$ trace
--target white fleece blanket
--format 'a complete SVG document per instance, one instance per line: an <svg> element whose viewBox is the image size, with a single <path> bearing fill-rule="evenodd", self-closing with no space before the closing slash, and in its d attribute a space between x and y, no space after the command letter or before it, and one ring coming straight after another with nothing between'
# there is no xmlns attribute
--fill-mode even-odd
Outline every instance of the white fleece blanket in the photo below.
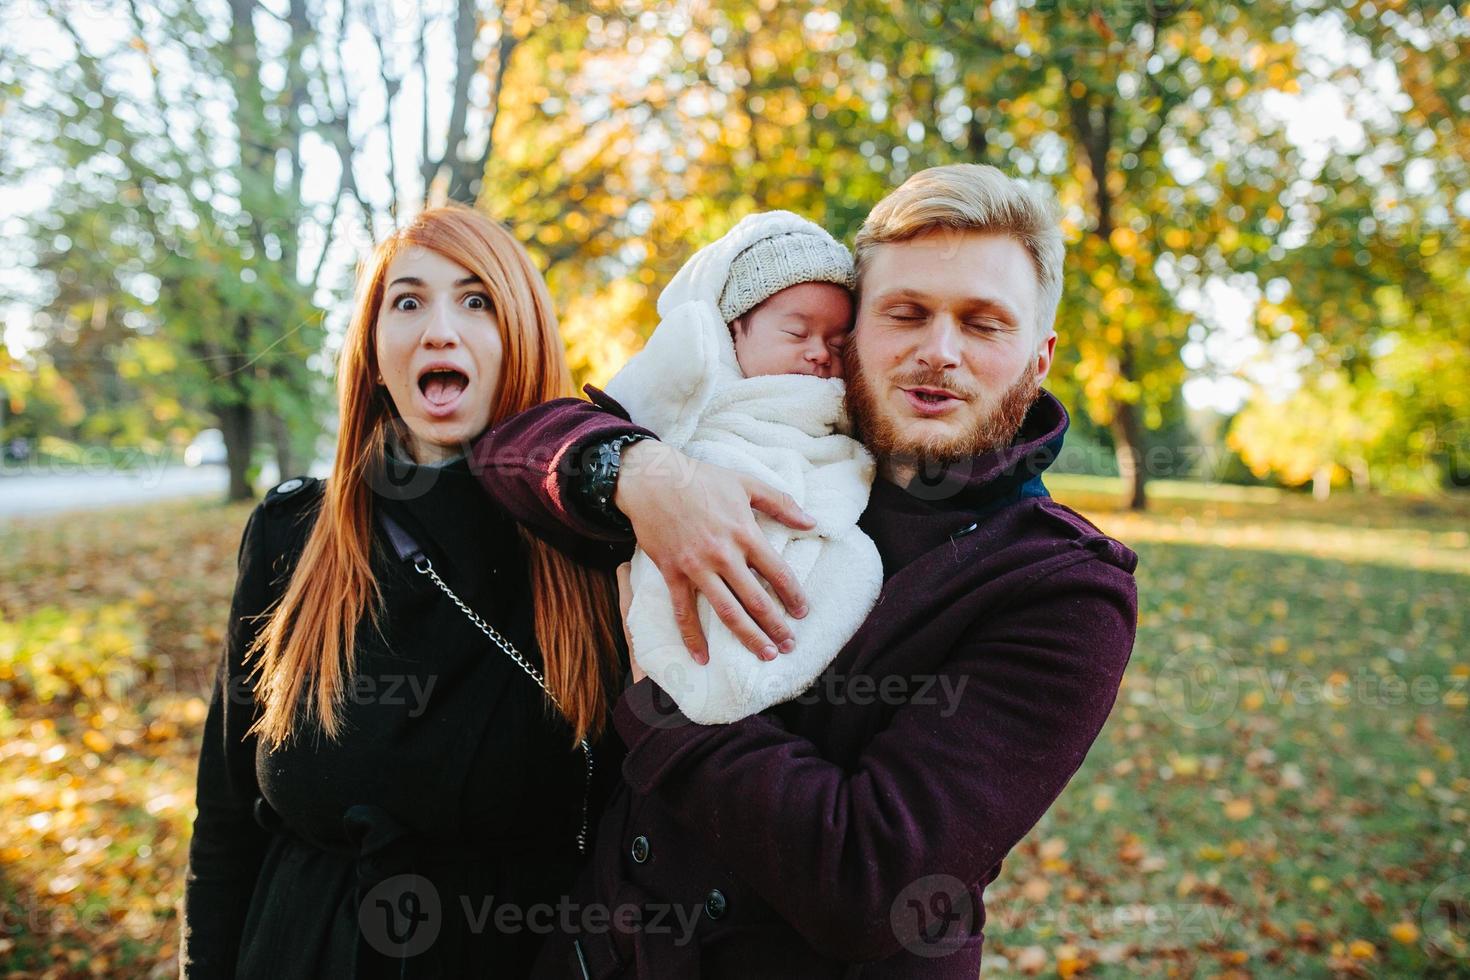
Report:
<svg viewBox="0 0 1470 980"><path fill-rule="evenodd" d="M661 573L640 547L630 566L634 595L627 622L637 662L696 724L733 722L796 696L810 687L868 615L882 586L882 565L875 545L856 525L867 503L875 469L873 457L852 437L843 406L844 381L801 375L741 376L729 331L716 305L734 256L760 237L812 226L793 213L778 211L748 216L725 236L696 253L662 292L657 307L662 320L645 345L604 389L630 411L633 421L658 433L662 441L698 459L754 476L791 495L818 523L812 531L797 531L759 513L756 520L773 548L791 566L808 600L809 613L802 619L786 618L797 641L794 651L770 661L759 660L722 624L703 595L698 598L698 616L709 645L710 663L701 667L687 653L674 620L670 595Z"/></svg>

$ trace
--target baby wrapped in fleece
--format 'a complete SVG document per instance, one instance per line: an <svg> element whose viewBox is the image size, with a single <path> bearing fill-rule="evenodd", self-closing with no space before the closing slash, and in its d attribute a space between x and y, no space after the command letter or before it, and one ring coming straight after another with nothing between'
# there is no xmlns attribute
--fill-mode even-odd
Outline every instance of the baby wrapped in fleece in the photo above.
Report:
<svg viewBox="0 0 1470 980"><path fill-rule="evenodd" d="M729 723L795 697L810 687L868 615L882 586L882 566L875 544L856 526L868 500L875 469L873 457L849 433L842 379L791 373L744 377L720 302L736 257L764 239L795 233L831 238L821 228L787 211L749 215L724 236L696 253L676 274L657 301L661 321L645 346L605 387L638 424L658 433L662 441L695 458L753 476L788 494L817 522L813 529L800 532L762 514L754 515L768 542L793 571L808 599L808 615L788 621L797 646L767 662L754 655L724 626L703 596L698 597L698 616L709 645L709 664L696 664L683 644L664 577L640 547L631 562L632 601L626 621L638 665L664 689L691 720L702 724ZM769 280L759 296L773 295Z"/></svg>

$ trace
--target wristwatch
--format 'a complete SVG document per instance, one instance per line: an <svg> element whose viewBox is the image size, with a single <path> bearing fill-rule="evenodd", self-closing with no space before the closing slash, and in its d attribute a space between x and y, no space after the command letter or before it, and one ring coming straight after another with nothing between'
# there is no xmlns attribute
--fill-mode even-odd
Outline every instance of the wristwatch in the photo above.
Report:
<svg viewBox="0 0 1470 980"><path fill-rule="evenodd" d="M631 524L613 503L621 461L621 454L624 448L636 442L650 437L645 434L634 433L615 437L590 447L584 452L585 464L578 486L578 493L582 501L592 513L617 529L625 532L632 531Z"/></svg>

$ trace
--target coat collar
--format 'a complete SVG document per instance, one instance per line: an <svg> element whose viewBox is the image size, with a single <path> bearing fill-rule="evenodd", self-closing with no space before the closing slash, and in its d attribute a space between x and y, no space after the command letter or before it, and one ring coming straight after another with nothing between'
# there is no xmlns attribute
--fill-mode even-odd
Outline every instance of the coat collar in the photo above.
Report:
<svg viewBox="0 0 1470 980"><path fill-rule="evenodd" d="M887 576L939 545L974 530L985 516L1005 505L1027 497L1048 495L1040 476L1058 456L1070 420L1062 403L1048 392L1042 391L1030 408L1011 446L923 470L906 489L880 476L874 483L868 508L860 524L878 546Z"/></svg>
<svg viewBox="0 0 1470 980"><path fill-rule="evenodd" d="M407 454L389 441L368 475L374 502L407 529L418 545L441 567L447 559L448 571L460 583L456 588L475 589L493 564L513 560L512 556L495 553L499 548L487 550L487 542L505 539L505 519L481 487L468 456L437 464L417 464L406 460Z"/></svg>

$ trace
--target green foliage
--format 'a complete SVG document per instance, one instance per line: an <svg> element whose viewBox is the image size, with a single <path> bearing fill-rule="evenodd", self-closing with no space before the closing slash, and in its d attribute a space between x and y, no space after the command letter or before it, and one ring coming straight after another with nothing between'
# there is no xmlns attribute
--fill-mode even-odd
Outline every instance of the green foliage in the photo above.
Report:
<svg viewBox="0 0 1470 980"><path fill-rule="evenodd" d="M1451 484L1467 407L1470 136L1460 68L1470 56L1470 17L1451 3L1152 2L1044 3L923 2L630 4L455 3L448 135L439 149L426 126L412 152L357 158L358 146L396 120L424 53L383 0L356 0L331 9L303 0L271 13L261 5L116 4L134 30L116 49L91 51L73 31L74 55L54 73L0 72L0 111L26 123L0 140L0 159L30 139L64 178L28 238L53 290L37 323L50 339L33 363L64 378L30 398L33 429L67 425L70 438L127 442L194 428L210 415L241 445L264 434L307 453L324 406L321 266L314 259L346 200L374 235L387 226L357 184L354 167L371 166L397 184L388 207L471 196L528 244L557 296L578 380L605 380L654 325L656 293L691 252L755 209L792 208L850 240L873 204L912 172L940 163L986 161L1053 189L1069 247L1052 388L1113 447L1140 504L1148 449L1177 445L1186 347L1211 343L1221 326L1193 298L1219 278L1262 293L1252 328L1270 356L1299 357L1308 400L1343 383L1382 419L1337 437L1331 467L1366 466L1372 485ZM1326 93L1346 100L1359 144L1316 145L1287 129L1275 107L1282 98ZM373 37L387 106L383 119L364 120L344 82L340 31ZM1250 423L1265 407L1247 414L1232 439L1265 478L1298 481L1305 461L1289 458L1278 426ZM334 149L344 167L330 208L303 195L303 146L312 141ZM1316 38L1342 36L1339 55L1325 55ZM67 32L69 7L55 5L52 19Z"/></svg>
<svg viewBox="0 0 1470 980"><path fill-rule="evenodd" d="M567 326L583 377L604 378L630 347L625 328L608 322L609 308L651 330L657 292L690 253L754 209L787 208L809 215L850 240L873 203L905 177L929 165L984 161L1053 187L1062 206L1069 250L1053 389L1102 427L1125 456L1172 442L1186 343L1203 343L1218 325L1184 301L1213 279L1288 286L1285 298L1262 301L1256 327L1269 343L1294 332L1319 366L1362 358L1389 330L1374 294L1398 287L1416 319L1432 314L1463 347L1466 327L1463 298L1465 262L1434 257L1445 221L1465 223L1450 207L1465 183L1463 127L1452 82L1470 30L1451 4L1389 5L1381 11L1292 2L1033 4L873 2L845 5L712 3L688 11L649 10L640 21L601 8L587 18L568 17L557 37L568 44L545 57L558 71L539 93L563 107L557 90L577 85L576 68L620 71L587 144L558 158L598 168L573 175L559 162L549 182L527 183L539 147L579 119L569 112L544 119L534 99L516 112L487 178L484 201L546 250L557 292L589 300L570 304ZM1367 39L1414 105L1368 126L1369 146L1353 153L1300 145L1270 108L1272 100L1324 83L1367 96L1377 65L1349 58L1327 78L1303 40L1336 29ZM1434 196L1410 201L1402 171L1432 134L1438 167ZM1465 414L1446 388L1436 410L1436 432ZM1398 158L1379 173L1366 159L1381 149ZM1394 390L1387 402L1397 415L1417 412ZM1385 197L1400 217L1384 221Z"/></svg>
<svg viewBox="0 0 1470 980"><path fill-rule="evenodd" d="M134 36L118 47L94 52L64 7L53 11L54 22L72 42L72 59L44 81L49 97L32 108L31 124L54 132L47 161L64 175L47 210L33 217L29 238L38 243L35 267L50 282L50 294L37 320L49 340L39 356L67 377L84 412L74 434L84 440L134 444L211 420L227 432L236 496L250 491L242 481L259 418L281 417L303 442L314 442L323 408L324 377L308 365L323 346L322 311L313 304L314 283L302 259L299 240L313 219L299 196L299 123L278 110L285 88L269 88L260 71L263 61L291 58L255 38L252 5L241 6L227 23L190 3L142 13L132 7Z"/></svg>

